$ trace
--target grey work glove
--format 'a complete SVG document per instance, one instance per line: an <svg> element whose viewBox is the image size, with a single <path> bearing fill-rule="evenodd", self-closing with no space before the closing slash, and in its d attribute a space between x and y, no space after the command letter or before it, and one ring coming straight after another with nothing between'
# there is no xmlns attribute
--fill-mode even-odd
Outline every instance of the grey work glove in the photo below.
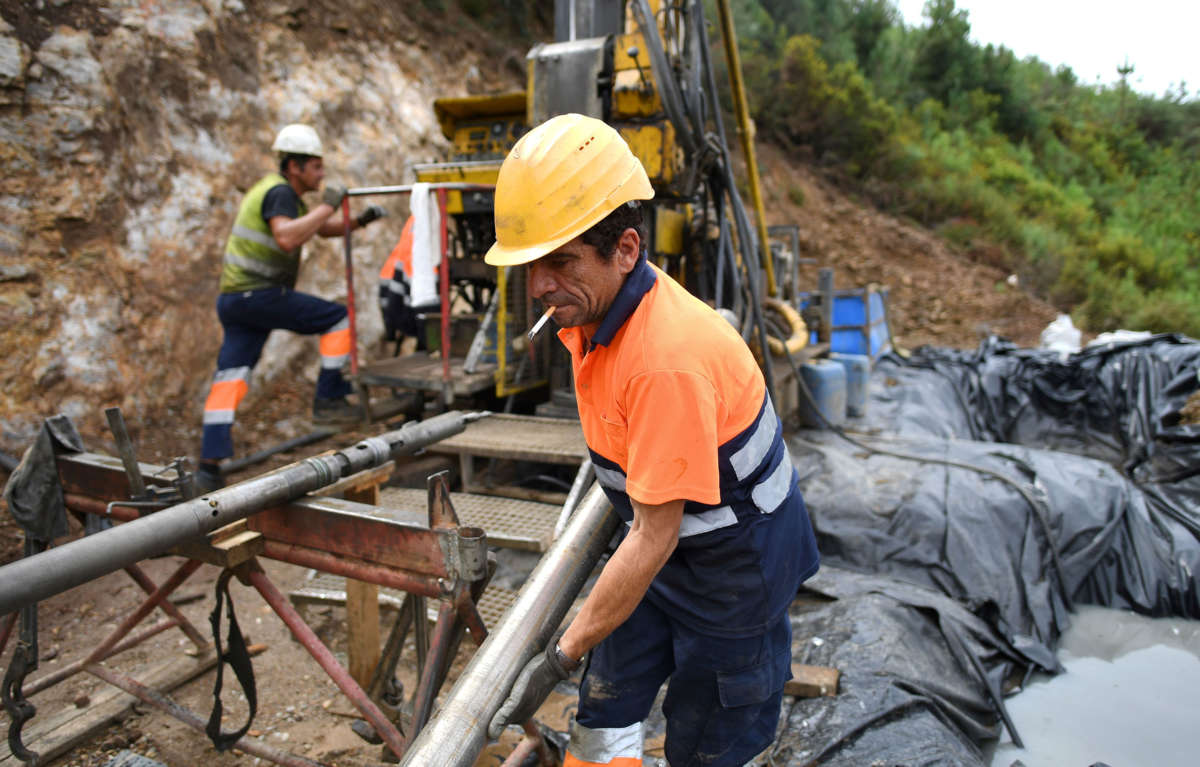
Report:
<svg viewBox="0 0 1200 767"><path fill-rule="evenodd" d="M385 210L381 206L375 205L370 205L361 213L356 217L356 222L359 227L363 227L372 222L387 215Z"/></svg>
<svg viewBox="0 0 1200 767"><path fill-rule="evenodd" d="M521 723L529 719L546 698L554 687L569 676L569 672L559 663L555 651L557 640L551 640L544 651L534 656L526 665L517 678L507 699L491 721L488 730L489 737L495 739L500 736L505 726L511 723Z"/></svg>
<svg viewBox="0 0 1200 767"><path fill-rule="evenodd" d="M347 191L345 187L335 183L326 183L322 195L322 202L328 204L337 210L340 207L343 199L346 195Z"/></svg>

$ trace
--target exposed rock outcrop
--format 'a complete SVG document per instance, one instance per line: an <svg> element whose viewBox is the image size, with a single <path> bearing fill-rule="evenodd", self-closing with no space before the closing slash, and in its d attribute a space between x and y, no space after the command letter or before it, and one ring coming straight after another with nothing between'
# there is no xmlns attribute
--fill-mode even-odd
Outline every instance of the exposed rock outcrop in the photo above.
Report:
<svg viewBox="0 0 1200 767"><path fill-rule="evenodd" d="M195 422L221 337L213 306L224 240L243 191L274 164L269 148L275 131L286 122L311 122L326 143L328 177L353 186L410 182L409 164L440 158L445 145L431 108L434 97L519 87L525 43L507 46L469 18L426 3L321 2L234 0L111 0L77 4L58 0L0 0L0 263L0 349L0 451L19 453L43 417L61 411L73 417L86 435L99 427L104 406L120 405L134 423L140 413L170 414L184 422ZM400 198L380 198L393 217L356 234L356 290L362 343L378 334L374 273L398 236L408 203ZM345 298L340 241L325 241L308 246L299 287L332 299ZM284 374L314 378L315 343L275 333L256 373L256 383ZM428 31L453 27L453 33L434 40Z"/></svg>

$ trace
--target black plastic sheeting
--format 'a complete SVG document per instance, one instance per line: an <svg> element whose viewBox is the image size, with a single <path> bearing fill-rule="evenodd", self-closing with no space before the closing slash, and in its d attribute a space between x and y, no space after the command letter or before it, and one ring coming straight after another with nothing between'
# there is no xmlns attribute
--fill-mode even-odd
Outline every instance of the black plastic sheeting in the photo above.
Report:
<svg viewBox="0 0 1200 767"><path fill-rule="evenodd" d="M1107 518L1101 528L1087 527L1074 531L1077 538L1094 533L1091 556L1080 556L1070 576L1072 595L1080 601L1158 616L1200 617L1200 424L1182 424L1180 413L1189 397L1200 389L1200 343L1168 334L1143 341L1089 348L1063 361L1055 353L1021 348L991 337L975 353L924 347L905 362L892 355L876 364L869 412L855 429L908 437L932 436L1023 445L1055 451L1028 479L1035 482L1074 465L1064 453L1096 459L1093 480L1084 466L1082 477L1064 477L1076 485L1074 505L1062 492L1050 511L1071 526L1081 514L1094 517L1097 504L1119 513L1119 518ZM1080 540L1063 541L1078 548ZM1079 576L1095 560L1094 568Z"/></svg>
<svg viewBox="0 0 1200 767"><path fill-rule="evenodd" d="M837 601L822 606L804 598L793 605L794 662L839 668L841 677L837 696L785 700L780 730L764 764L786 767L814 764L856 767L867 765L986 765L978 743L999 736L991 695L978 681L976 663L999 668L1019 657L985 622L955 600L890 578L861 575L826 565L806 586L806 590Z"/></svg>
<svg viewBox="0 0 1200 767"><path fill-rule="evenodd" d="M1200 618L1200 427L1180 423L1179 410L1200 385L1200 345L1182 337L1162 336L1139 342L1086 350L1063 361L1053 352L1021 349L993 337L973 352L924 348L907 360L886 356L874 368L868 414L847 426L858 446L831 432L801 432L789 441L819 538L824 568L806 587L837 600L821 606L801 599L794 605L795 661L839 668L843 674L839 696L787 702L770 765L846 765L987 764L980 746L999 735L1003 710L1000 699L1033 670L1058 671L1054 650L1075 602L1134 609L1142 613Z"/></svg>

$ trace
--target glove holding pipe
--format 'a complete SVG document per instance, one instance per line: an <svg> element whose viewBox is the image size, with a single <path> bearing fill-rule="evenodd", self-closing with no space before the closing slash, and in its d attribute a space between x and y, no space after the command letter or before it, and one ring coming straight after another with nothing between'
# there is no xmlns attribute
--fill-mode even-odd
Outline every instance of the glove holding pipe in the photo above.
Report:
<svg viewBox="0 0 1200 767"><path fill-rule="evenodd" d="M322 202L331 206L336 210L340 208L343 199L346 195L347 191L346 187L335 183L327 182L324 187L322 195Z"/></svg>
<svg viewBox="0 0 1200 767"><path fill-rule="evenodd" d="M357 216L355 220L358 227L363 227L370 223L387 215L385 210L380 205L370 205L362 212Z"/></svg>
<svg viewBox="0 0 1200 767"><path fill-rule="evenodd" d="M542 652L534 656L526 665L518 676L508 697L491 721L488 730L489 738L497 739L508 724L525 722L531 717L558 683L568 678L573 671L581 665L582 661L571 661L559 650L556 636Z"/></svg>

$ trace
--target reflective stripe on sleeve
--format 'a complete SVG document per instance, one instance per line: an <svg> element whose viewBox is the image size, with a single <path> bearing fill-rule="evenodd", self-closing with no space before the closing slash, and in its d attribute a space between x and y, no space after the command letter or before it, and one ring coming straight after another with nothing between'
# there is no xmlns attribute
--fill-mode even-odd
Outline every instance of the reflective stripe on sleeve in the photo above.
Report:
<svg viewBox="0 0 1200 767"><path fill-rule="evenodd" d="M764 513L771 513L779 507L787 497L791 489L794 469L785 451L775 469L764 479L755 486L751 492L752 498L756 507Z"/></svg>
<svg viewBox="0 0 1200 767"><path fill-rule="evenodd" d="M749 441L730 458L730 462L738 479L743 480L757 468L770 451L778 429L778 420L769 396L767 395L763 411L754 427L754 431Z"/></svg>
<svg viewBox="0 0 1200 767"><path fill-rule="evenodd" d="M594 465L597 481L603 486L609 489L621 492L626 492L626 475L621 471Z"/></svg>
<svg viewBox="0 0 1200 767"><path fill-rule="evenodd" d="M679 538L688 537L735 525L738 521L735 513L731 507L727 505L695 514L683 514L679 532Z"/></svg>
<svg viewBox="0 0 1200 767"><path fill-rule="evenodd" d="M643 726L641 722L621 728L600 728L594 729L583 726L572 720L570 727L570 740L562 767L642 767L643 743Z"/></svg>
<svg viewBox="0 0 1200 767"><path fill-rule="evenodd" d="M281 255L286 253L271 234L260 232L241 225L235 224L232 229L232 234L237 237L248 240L271 250L276 253Z"/></svg>

